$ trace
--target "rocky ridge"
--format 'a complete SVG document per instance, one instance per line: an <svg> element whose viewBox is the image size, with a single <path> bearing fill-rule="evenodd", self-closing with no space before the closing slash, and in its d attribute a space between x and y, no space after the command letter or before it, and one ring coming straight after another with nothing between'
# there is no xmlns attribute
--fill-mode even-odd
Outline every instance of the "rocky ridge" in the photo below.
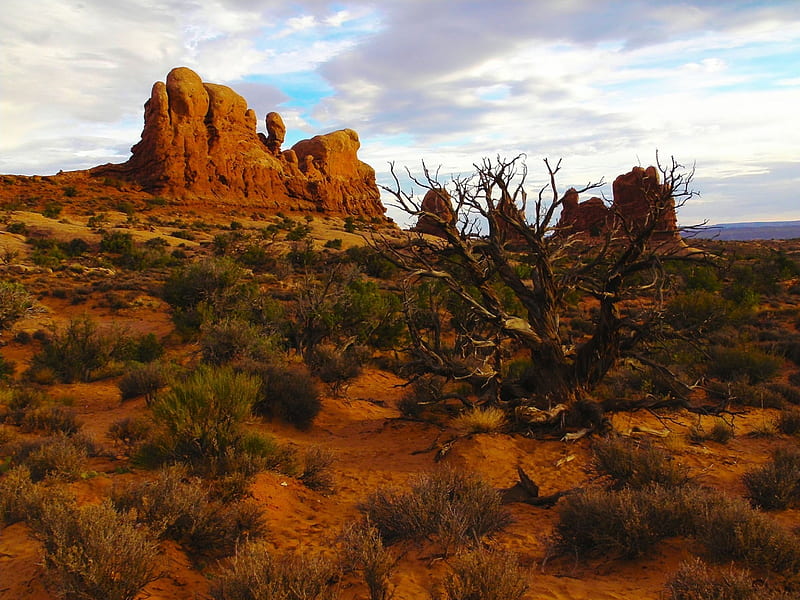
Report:
<svg viewBox="0 0 800 600"><path fill-rule="evenodd" d="M118 178L138 184L146 191L190 204L247 206L279 210L304 210L336 215L350 215L368 218L383 217L384 212L373 169L356 157L360 144L357 133L351 129L340 130L299 142L291 149L282 150L286 129L280 114L271 112L266 115L267 137L256 131L257 117L244 98L226 86L203 82L196 73L184 66L171 70L164 82L156 82L144 107L144 126L141 141L133 146L131 159L121 164L106 164L89 170L92 176Z"/></svg>

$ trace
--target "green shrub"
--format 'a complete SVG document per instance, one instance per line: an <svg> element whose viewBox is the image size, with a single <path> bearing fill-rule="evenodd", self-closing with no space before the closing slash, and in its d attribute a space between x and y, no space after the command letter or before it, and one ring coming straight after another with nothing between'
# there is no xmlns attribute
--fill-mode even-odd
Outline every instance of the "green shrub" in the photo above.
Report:
<svg viewBox="0 0 800 600"><path fill-rule="evenodd" d="M778 420L778 428L781 433L792 435L797 434L800 430L800 409L794 409L782 411Z"/></svg>
<svg viewBox="0 0 800 600"><path fill-rule="evenodd" d="M337 396L346 382L356 377L361 373L363 365L366 359L366 353L362 349L351 346L344 351L332 345L324 344L314 348L307 361L314 375L318 376L323 382L330 384L332 392Z"/></svg>
<svg viewBox="0 0 800 600"><path fill-rule="evenodd" d="M480 478L450 469L442 469L435 472L417 476L411 480L408 492L381 488L369 496L361 509L367 518L379 531L384 543L391 544L401 541L421 541L425 539L434 539L442 546L445 552L471 544L483 537L498 532L510 523L510 516L501 505L499 494Z"/></svg>
<svg viewBox="0 0 800 600"><path fill-rule="evenodd" d="M334 239L327 240L324 245L325 248L336 249L341 249L343 243L341 238L332 238Z"/></svg>
<svg viewBox="0 0 800 600"><path fill-rule="evenodd" d="M275 338L265 333L263 329L256 325L244 320L236 318L228 318L212 323L207 323L201 327L201 337L200 342L203 360L214 365L221 365L236 361L250 360L257 361L267 360L278 353L278 344Z"/></svg>
<svg viewBox="0 0 800 600"><path fill-rule="evenodd" d="M16 221L17 222L12 222L7 225L6 230L10 233L20 235L27 235L28 231L28 227L24 222Z"/></svg>
<svg viewBox="0 0 800 600"><path fill-rule="evenodd" d="M743 480L748 492L747 496L753 504L767 510L784 509L800 500L800 450L792 447L783 447L775 449L769 462L758 468L744 474Z"/></svg>
<svg viewBox="0 0 800 600"><path fill-rule="evenodd" d="M112 423L107 434L109 438L122 444L128 448L133 449L148 438L151 434L152 428L152 423L147 419L135 417L125 417Z"/></svg>
<svg viewBox="0 0 800 600"><path fill-rule="evenodd" d="M156 578L155 563L157 548L153 535L145 528L138 525L128 516L117 513L108 502L75 508L57 504L44 510L41 538L44 548L43 563L46 576L54 585L59 595L68 598L80 598L90 600L133 600L145 585Z"/></svg>
<svg viewBox="0 0 800 600"><path fill-rule="evenodd" d="M34 355L28 376L35 378L38 371L50 369L62 381L66 383L77 381L89 381L109 374L102 371L113 361L125 359L130 347L129 339L120 331L108 330L101 330L90 317L72 319L64 330L54 330L51 336L44 343L40 352Z"/></svg>
<svg viewBox="0 0 800 600"><path fill-rule="evenodd" d="M782 363L781 359L754 348L743 347L731 348L723 346L718 346L711 349L711 360L708 367L710 375L726 381L733 381L742 379L751 384L757 383L770 379L777 373Z"/></svg>
<svg viewBox="0 0 800 600"><path fill-rule="evenodd" d="M229 448L237 448L244 435L242 425L249 415L258 395L260 384L257 378L243 373L237 373L228 367L213 367L202 365L185 380L174 383L171 389L159 395L151 406L156 422L166 428L169 454L174 458L192 463L202 463L214 458L221 458Z"/></svg>
<svg viewBox="0 0 800 600"><path fill-rule="evenodd" d="M747 571L735 569L731 566L725 569L717 568L712 568L699 559L695 559L681 564L678 570L666 583L666 588L670 600L789 600L789 596L782 593L769 590L755 583L753 575Z"/></svg>
<svg viewBox="0 0 800 600"><path fill-rule="evenodd" d="M247 371L259 377L262 383L258 397L253 407L255 413L262 416L278 418L301 429L309 429L322 407L317 386L307 370L300 366L290 366L254 363L247 367Z"/></svg>
<svg viewBox="0 0 800 600"><path fill-rule="evenodd" d="M688 469L677 463L669 453L650 444L620 437L609 437L596 440L592 446L592 451L594 466L600 472L610 476L616 487L628 486L637 490L654 482L667 487L681 486L689 481Z"/></svg>
<svg viewBox="0 0 800 600"><path fill-rule="evenodd" d="M337 567L332 561L319 555L299 554L286 554L275 556L265 544L251 543L238 548L235 555L221 572L212 593L213 600L332 600L338 596L335 589L331 584L337 574Z"/></svg>
<svg viewBox="0 0 800 600"><path fill-rule="evenodd" d="M33 297L30 294L22 285L6 281L0 281L0 331L8 328L16 321L32 311L35 304Z"/></svg>
<svg viewBox="0 0 800 600"><path fill-rule="evenodd" d="M194 308L202 302L215 302L221 300L225 295L230 294L235 287L241 283L244 273L242 268L230 259L225 257L208 259L192 263L172 274L164 285L163 294L165 300L174 307L184 309Z"/></svg>
<svg viewBox="0 0 800 600"><path fill-rule="evenodd" d="M42 212L43 216L47 218L53 219L57 219L61 213L62 209L63 209L62 205L56 202L49 202L46 203Z"/></svg>
<svg viewBox="0 0 800 600"><path fill-rule="evenodd" d="M479 547L475 550L458 555L450 564L451 573L441 582L442 591L441 600L520 600L525 594L528 588L528 573L520 567L516 556L506 552Z"/></svg>
<svg viewBox="0 0 800 600"><path fill-rule="evenodd" d="M390 279L396 275L399 270L397 266L390 261L378 250L365 246L353 246L345 251L347 258L362 268L365 273L370 276L381 279Z"/></svg>

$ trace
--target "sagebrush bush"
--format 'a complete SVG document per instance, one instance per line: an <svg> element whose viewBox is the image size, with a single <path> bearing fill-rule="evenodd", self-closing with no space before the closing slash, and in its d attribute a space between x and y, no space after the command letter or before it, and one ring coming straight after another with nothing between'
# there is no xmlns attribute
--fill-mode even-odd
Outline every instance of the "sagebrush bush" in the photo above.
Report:
<svg viewBox="0 0 800 600"><path fill-rule="evenodd" d="M625 488L615 491L592 489L568 496L565 502L560 505L559 519L554 532L556 542L559 548L577 553L596 555L614 553L626 558L633 558L647 553L661 540L681 533L684 528L689 529L690 524L682 521L681 515L674 512L680 504L681 488L665 488L655 484L637 489Z"/></svg>
<svg viewBox="0 0 800 600"><path fill-rule="evenodd" d="M42 438L22 443L16 448L11 457L11 465L23 465L30 471L31 477L34 481L40 481L47 478L71 481L80 478L85 468L86 460L93 446L90 440L82 436L69 436L62 433L46 438Z"/></svg>
<svg viewBox="0 0 800 600"><path fill-rule="evenodd" d="M280 419L300 429L308 429L320 411L322 406L318 388L314 380L306 369L299 365L287 365L264 363L252 363L244 368L259 378L262 383L258 397L253 407L254 412L258 415Z"/></svg>
<svg viewBox="0 0 800 600"><path fill-rule="evenodd" d="M352 524L345 528L339 540L341 551L341 559L344 569L357 571L361 573L368 588L370 600L390 600L393 594L393 590L390 579L398 561L384 545L379 532L367 519Z"/></svg>
<svg viewBox="0 0 800 600"><path fill-rule="evenodd" d="M779 417L777 425L780 432L785 434L792 435L797 434L800 430L800 409L791 409L782 411Z"/></svg>
<svg viewBox="0 0 800 600"><path fill-rule="evenodd" d="M25 414L20 424L23 430L28 431L39 431L51 434L62 433L66 435L74 435L81 429L81 423L77 417L75 410L69 407L57 405L37 408L30 411Z"/></svg>
<svg viewBox="0 0 800 600"><path fill-rule="evenodd" d="M312 372L324 382L329 384L333 393L338 395L346 381L358 377L366 360L366 353L362 349L351 346L343 351L331 345L320 345L314 348L307 361Z"/></svg>
<svg viewBox="0 0 800 600"><path fill-rule="evenodd" d="M212 500L209 495L209 488L198 478L189 476L185 467L173 466L160 471L154 480L132 484L113 493L113 503L123 512L132 512L136 520L150 526L159 537L172 539L183 544L192 556L213 557L232 555L237 543L244 539L254 540L265 535L266 528L260 508L250 502L236 501L228 503Z"/></svg>
<svg viewBox="0 0 800 600"><path fill-rule="evenodd" d="M332 493L334 490L334 482L332 469L332 465L335 459L333 454L330 450L317 446L312 446L305 451L303 462L303 469L300 478L304 485L313 490L325 493Z"/></svg>
<svg viewBox="0 0 800 600"><path fill-rule="evenodd" d="M528 588L528 573L520 567L516 556L502 551L480 547L475 550L458 555L450 562L451 573L441 583L441 595L432 597L438 600L521 600Z"/></svg>
<svg viewBox="0 0 800 600"><path fill-rule="evenodd" d="M241 318L228 318L205 324L201 327L201 337L200 342L203 360L209 364L220 365L242 360L263 361L268 360L279 353L278 343L274 336L269 335L260 327Z"/></svg>
<svg viewBox="0 0 800 600"><path fill-rule="evenodd" d="M34 530L40 527L40 523L45 506L68 502L68 497L61 487L56 486L52 487L32 481L30 470L24 466L16 466L8 470L0 480L0 524L8 525L21 521L26 521Z"/></svg>
<svg viewBox="0 0 800 600"><path fill-rule="evenodd" d="M140 417L132 416L134 417L125 417L112 423L107 434L109 438L122 444L128 448L133 449L139 444L145 441L150 436L153 425L151 421Z"/></svg>
<svg viewBox="0 0 800 600"><path fill-rule="evenodd" d="M616 487L628 486L637 489L653 483L669 487L684 485L689 479L688 469L675 461L669 453L648 443L637 441L627 438L615 436L596 440L592 446L593 464L598 471L611 477Z"/></svg>
<svg viewBox="0 0 800 600"><path fill-rule="evenodd" d="M711 568L699 558L681 564L678 570L666 583L666 590L670 600L789 600L789 596L783 593L766 589L763 585L757 585L752 574L747 571L736 569L731 566L726 568Z"/></svg>
<svg viewBox="0 0 800 600"><path fill-rule="evenodd" d="M95 505L88 505L77 508L60 504L49 505L45 509L39 534L44 547L43 562L46 576L61 597L92 600L133 600L145 585L157 577L155 566L157 547L154 537L147 528L137 524L129 516L118 513L108 502Z"/></svg>
<svg viewBox="0 0 800 600"><path fill-rule="evenodd" d="M784 509L800 500L800 450L792 447L781 447L774 450L770 461L758 468L745 473L743 480L748 492L747 495L753 504L767 510Z"/></svg>
<svg viewBox="0 0 800 600"><path fill-rule="evenodd" d="M32 310L35 304L34 298L22 285L4 280L0 282L0 331L10 327L12 323L16 321Z"/></svg>
<svg viewBox="0 0 800 600"><path fill-rule="evenodd" d="M168 383L170 375L170 369L162 363L156 361L147 363L131 365L117 383L123 401L143 395L148 406L152 403L158 391L165 387Z"/></svg>
<svg viewBox="0 0 800 600"><path fill-rule="evenodd" d="M506 418L505 411L496 407L489 407L479 408L475 407L462 413L451 422L452 426L457 430L465 434L486 433L491 433L500 431L506 425Z"/></svg>
<svg viewBox="0 0 800 600"><path fill-rule="evenodd" d="M509 513L502 507L499 494L479 477L463 473L449 468L445 468L434 472L420 475L410 481L408 490L380 489L370 495L362 507L365 516L379 531L385 543L390 544L405 540L418 541L429 539L437 541L446 552L463 547L503 529L511 521Z"/></svg>
<svg viewBox="0 0 800 600"><path fill-rule="evenodd" d="M220 573L212 590L212 597L217 600L332 600L338 596L338 591L332 583L337 574L337 567L333 561L320 555L296 554L273 555L272 551L263 544L251 543L239 547L235 555Z"/></svg>

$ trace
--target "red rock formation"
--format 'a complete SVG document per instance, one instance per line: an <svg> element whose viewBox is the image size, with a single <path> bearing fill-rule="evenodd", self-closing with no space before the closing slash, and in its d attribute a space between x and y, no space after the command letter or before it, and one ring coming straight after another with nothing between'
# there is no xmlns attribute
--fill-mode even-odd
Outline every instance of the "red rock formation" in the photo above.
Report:
<svg viewBox="0 0 800 600"><path fill-rule="evenodd" d="M267 114L268 138L256 132L256 115L243 98L226 86L204 83L196 73L186 68L176 68L169 73L166 82L157 82L153 87L151 97L145 105L144 128L141 141L133 147L131 159L120 165L104 165L91 170L92 176L113 176L138 183L147 191L191 203L231 204L264 208L306 210L367 217L382 217L385 210L381 203L373 169L357 159L358 135L352 130L338 131L298 143L293 150L281 152L280 148L285 136L285 127L278 113Z"/></svg>
<svg viewBox="0 0 800 600"><path fill-rule="evenodd" d="M613 202L609 208L600 198L595 198L579 203L577 191L573 188L568 189L562 200L562 213L556 229L561 234L581 233L593 236L602 235L611 227L619 228L625 226L634 231L640 230L651 223L650 219L656 218L655 226L651 239L657 240L679 239L674 202L667 189L661 184L658 171L655 167L651 166L646 169L634 167L631 172L618 176L613 183Z"/></svg>
<svg viewBox="0 0 800 600"><path fill-rule="evenodd" d="M412 231L444 237L442 224L449 224L454 222L456 217L452 207L451 195L444 188L435 188L428 190L424 197L420 209L422 213Z"/></svg>

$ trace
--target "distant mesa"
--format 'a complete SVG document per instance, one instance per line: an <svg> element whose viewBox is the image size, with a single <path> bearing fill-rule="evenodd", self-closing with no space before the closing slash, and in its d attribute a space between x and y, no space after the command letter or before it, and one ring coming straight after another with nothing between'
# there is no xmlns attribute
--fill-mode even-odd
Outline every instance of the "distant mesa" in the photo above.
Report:
<svg viewBox="0 0 800 600"><path fill-rule="evenodd" d="M651 240L656 241L679 240L674 200L661 183L658 170L653 166L645 168L637 166L627 173L617 177L613 183L613 200L610 206L606 205L601 198L594 197L579 203L578 192L573 188L568 189L563 198L561 216L556 228L559 235L580 234L591 236L601 236L611 229L623 226L634 232L642 230L651 224L649 220L655 215L656 220Z"/></svg>
<svg viewBox="0 0 800 600"><path fill-rule="evenodd" d="M149 192L192 204L230 205L320 212L369 218L383 217L385 210L381 203L374 170L356 157L360 144L357 133L349 128L299 142L290 149L282 150L286 128L279 114L273 111L266 115L267 136L256 131L257 121L255 112L248 107L244 98L226 86L203 82L196 73L184 66L171 70L164 82L155 82L150 99L144 104L144 127L141 141L133 146L131 159L121 164L106 164L89 170L92 176L117 178L136 183Z"/></svg>

